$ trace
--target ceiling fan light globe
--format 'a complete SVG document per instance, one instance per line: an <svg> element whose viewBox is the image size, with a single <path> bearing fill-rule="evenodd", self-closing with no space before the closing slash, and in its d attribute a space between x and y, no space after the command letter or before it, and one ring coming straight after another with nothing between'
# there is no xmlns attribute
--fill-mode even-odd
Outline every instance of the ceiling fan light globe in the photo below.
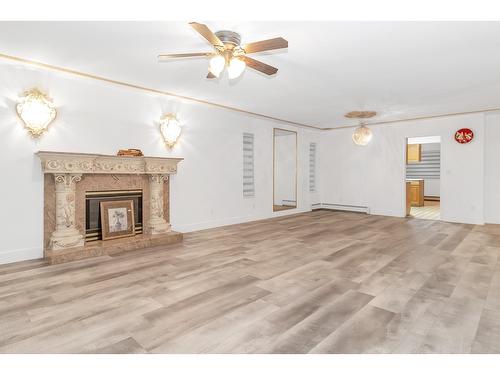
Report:
<svg viewBox="0 0 500 375"><path fill-rule="evenodd" d="M228 77L229 79L233 79L237 78L242 74L246 67L246 64L242 59L238 58L232 58L229 63L228 70Z"/></svg>
<svg viewBox="0 0 500 375"><path fill-rule="evenodd" d="M225 66L225 59L224 57L220 55L216 55L211 58L209 62L209 70L214 76L219 77L220 73L221 73Z"/></svg>

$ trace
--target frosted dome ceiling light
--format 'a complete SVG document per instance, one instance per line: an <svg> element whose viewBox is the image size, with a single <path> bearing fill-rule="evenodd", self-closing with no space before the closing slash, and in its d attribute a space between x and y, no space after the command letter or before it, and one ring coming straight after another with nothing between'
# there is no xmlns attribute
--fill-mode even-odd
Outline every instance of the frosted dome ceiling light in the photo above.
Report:
<svg viewBox="0 0 500 375"><path fill-rule="evenodd" d="M246 67L246 63L242 60L239 58L232 58L230 61L228 68L228 75L229 79L233 79L237 78L242 74Z"/></svg>
<svg viewBox="0 0 500 375"><path fill-rule="evenodd" d="M357 128L354 131L352 136L353 142L357 145L365 146L366 145L371 141L373 135L370 129L364 125L362 125Z"/></svg>
<svg viewBox="0 0 500 375"><path fill-rule="evenodd" d="M372 140L373 135L370 129L363 124L360 120L360 126L355 129L352 135L353 142L357 145L364 146L368 144ZM344 115L346 118L353 119L358 118L356 119L362 119L371 118L377 115L377 112L373 111L365 111L367 110L359 111L358 110L349 112Z"/></svg>
<svg viewBox="0 0 500 375"><path fill-rule="evenodd" d="M217 56L212 57L209 62L209 70L215 77L219 77L220 74L223 70L225 66L225 59L224 57L220 55L215 55Z"/></svg>
<svg viewBox="0 0 500 375"><path fill-rule="evenodd" d="M27 129L33 137L39 137L46 131L51 122L55 119L57 112L52 103L52 100L37 89L34 88L27 91L23 94L23 100L16 105L16 110L19 117L22 121Z"/></svg>

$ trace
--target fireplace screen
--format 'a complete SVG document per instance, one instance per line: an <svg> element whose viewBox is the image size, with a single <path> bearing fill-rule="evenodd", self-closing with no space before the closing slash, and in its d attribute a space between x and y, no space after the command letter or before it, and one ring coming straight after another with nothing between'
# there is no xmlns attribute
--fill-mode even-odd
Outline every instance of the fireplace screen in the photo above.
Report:
<svg viewBox="0 0 500 375"><path fill-rule="evenodd" d="M142 190L129 190L125 191L110 191L86 192L85 216L86 234L85 240L88 242L102 239L100 204L102 202L125 200L132 200L134 205L135 234L139 234L143 232L142 207Z"/></svg>

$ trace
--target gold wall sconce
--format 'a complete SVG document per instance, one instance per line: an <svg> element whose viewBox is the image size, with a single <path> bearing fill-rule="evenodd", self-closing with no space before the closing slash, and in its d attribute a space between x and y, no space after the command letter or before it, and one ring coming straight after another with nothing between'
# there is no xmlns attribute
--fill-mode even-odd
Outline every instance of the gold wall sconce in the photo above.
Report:
<svg viewBox="0 0 500 375"><path fill-rule="evenodd" d="M25 127L33 137L39 137L45 132L56 117L57 112L52 103L51 99L36 88L34 88L27 91L22 95L23 99L21 102L16 105L16 110L18 115Z"/></svg>
<svg viewBox="0 0 500 375"><path fill-rule="evenodd" d="M182 129L178 120L175 114L169 113L170 114L163 115L160 119L160 131L164 140L165 144L171 149L176 143L181 133Z"/></svg>

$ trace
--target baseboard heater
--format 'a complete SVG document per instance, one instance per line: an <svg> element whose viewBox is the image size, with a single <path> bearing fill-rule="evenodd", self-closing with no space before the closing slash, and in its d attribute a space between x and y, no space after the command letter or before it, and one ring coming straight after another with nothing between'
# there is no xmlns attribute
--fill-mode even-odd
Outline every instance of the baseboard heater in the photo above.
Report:
<svg viewBox="0 0 500 375"><path fill-rule="evenodd" d="M323 203L316 203L311 205L313 210L318 209L324 209L337 210L344 211L359 212L368 214L371 212L370 211L369 207L364 206L350 205L339 204Z"/></svg>

